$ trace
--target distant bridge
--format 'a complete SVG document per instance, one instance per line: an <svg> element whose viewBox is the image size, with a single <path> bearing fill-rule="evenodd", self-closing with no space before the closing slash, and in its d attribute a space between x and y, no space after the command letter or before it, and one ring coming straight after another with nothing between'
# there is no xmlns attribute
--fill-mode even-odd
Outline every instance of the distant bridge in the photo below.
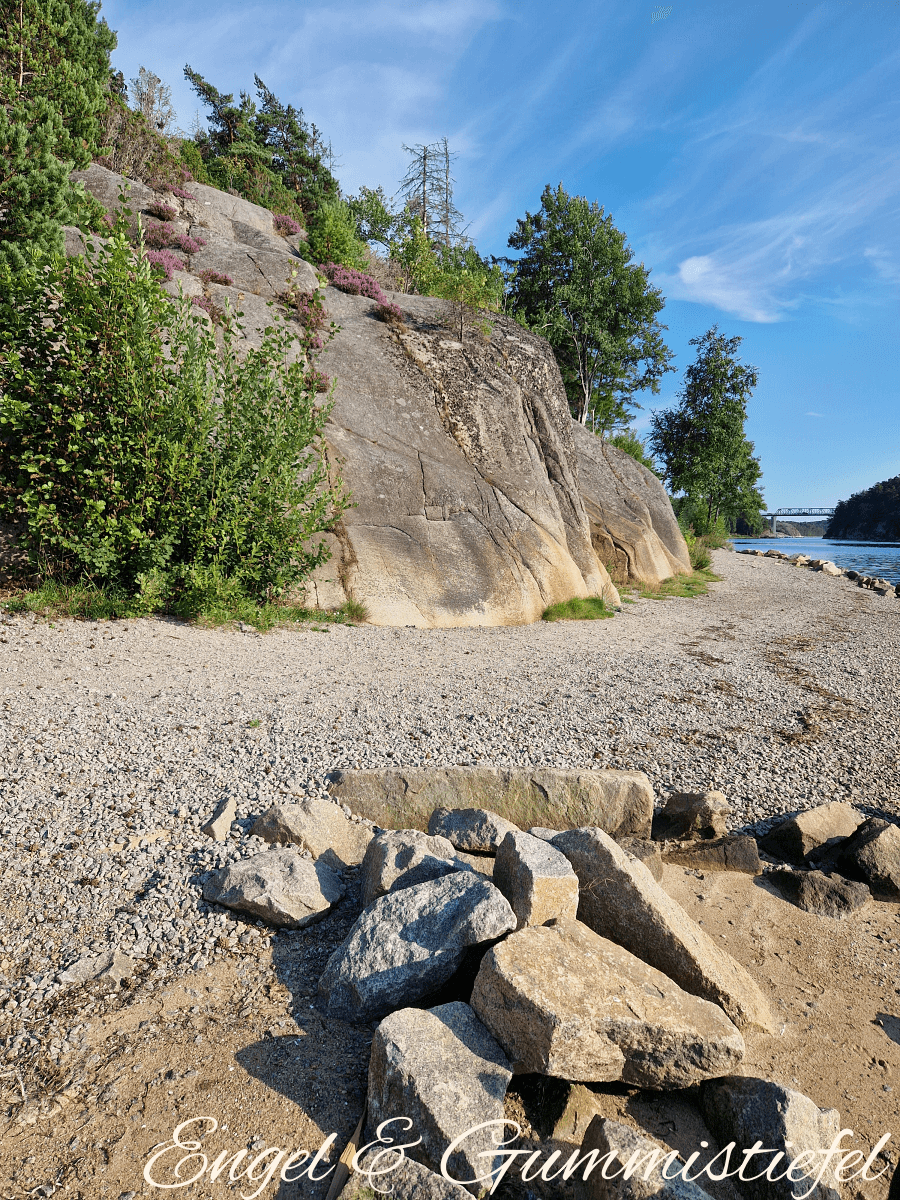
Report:
<svg viewBox="0 0 900 1200"><path fill-rule="evenodd" d="M836 510L832 507L807 507L781 508L773 513L765 514L766 519L771 519L772 534L777 533L777 518L792 516L832 516Z"/></svg>

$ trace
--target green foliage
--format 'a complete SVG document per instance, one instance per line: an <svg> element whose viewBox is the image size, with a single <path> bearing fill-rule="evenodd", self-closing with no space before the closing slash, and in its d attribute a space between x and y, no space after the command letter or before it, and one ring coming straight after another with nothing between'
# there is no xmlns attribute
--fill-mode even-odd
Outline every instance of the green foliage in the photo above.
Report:
<svg viewBox="0 0 900 1200"><path fill-rule="evenodd" d="M246 92L240 92L240 102L235 105L233 94L223 94L188 65L184 74L208 110L208 129L197 134L192 145L182 147L182 155L197 180L225 190L230 190L269 209L293 216L312 229L320 207L339 198L338 183L324 161L325 151L319 130L305 122L302 111L281 103L258 76L254 77L258 103Z"/></svg>
<svg viewBox="0 0 900 1200"><path fill-rule="evenodd" d="M354 223L356 237L363 242L380 246L388 252L399 231L400 215L395 212L382 187L372 189L362 186L358 196L349 196L346 203Z"/></svg>
<svg viewBox="0 0 900 1200"><path fill-rule="evenodd" d="M356 235L356 223L347 204L339 200L330 200L320 205L308 236L308 242L303 252L315 264L335 263L358 270L364 270L368 265L368 256L365 243Z"/></svg>
<svg viewBox="0 0 900 1200"><path fill-rule="evenodd" d="M295 337L273 319L260 348L237 356L238 325L226 318L221 353L205 320L187 302L172 302L161 292L147 258L133 259L124 218L119 219L107 245L81 259L33 254L27 270L0 275L0 516L19 521L32 563L48 578L63 584L91 583L121 595L148 612L163 606L187 616L210 607L216 597L232 608L241 597L273 599L328 557L323 544L309 541L346 507L341 480L328 480L320 436L330 406L317 407L306 361L288 362Z"/></svg>
<svg viewBox="0 0 900 1200"><path fill-rule="evenodd" d="M70 170L85 167L99 148L99 116L106 104L109 81L109 56L117 41L104 21L96 21L100 5L83 0L0 0L0 263L16 271L25 269L31 249L56 252L62 248L61 225L74 220L84 190L69 182Z"/></svg>
<svg viewBox="0 0 900 1200"><path fill-rule="evenodd" d="M526 326L548 338L559 364L573 416L604 436L627 423L637 404L634 394L646 389L655 394L673 356L662 339L665 328L656 319L665 302L660 290L650 286L648 269L630 262L633 255L624 235L598 205L567 194L560 183L555 191L548 185L543 191L541 211L518 220L516 229L507 240L510 247L524 251L509 282L510 306Z"/></svg>
<svg viewBox="0 0 900 1200"><path fill-rule="evenodd" d="M610 618L615 615L613 611L607 608L603 599L599 597L589 597L585 598L575 598L548 607L542 614L542 620L550 622L561 620L589 620Z"/></svg>
<svg viewBox="0 0 900 1200"><path fill-rule="evenodd" d="M501 303L503 283L501 273L496 266L490 267L478 254L473 246L461 246L451 247L441 246L435 257L436 269L429 281L429 294L442 297L452 303L460 342L464 340L465 321L475 319L481 310L497 310ZM491 326L485 321L483 332L489 332Z"/></svg>
<svg viewBox="0 0 900 1200"><path fill-rule="evenodd" d="M157 131L151 127L143 113L129 108L122 97L110 92L107 98L107 105L100 118L102 143L106 152L95 159L100 164L130 179L140 180L156 188L182 186L193 173L183 159ZM198 165L202 171L202 161L198 157Z"/></svg>
<svg viewBox="0 0 900 1200"><path fill-rule="evenodd" d="M849 500L839 501L829 522L825 536L829 538L844 539L862 536L879 540L900 542L900 474L851 496Z"/></svg>
<svg viewBox="0 0 900 1200"><path fill-rule="evenodd" d="M641 439L634 428L626 428L620 432L612 435L607 438L608 443L626 453L653 473L658 474L657 467L648 450L646 441Z"/></svg>
<svg viewBox="0 0 900 1200"><path fill-rule="evenodd" d="M707 568L698 567L689 575L679 575L667 578L654 588L646 586L633 590L632 595L642 599L654 599L665 600L673 598L692 598L707 594L710 582L717 582L721 579Z"/></svg>

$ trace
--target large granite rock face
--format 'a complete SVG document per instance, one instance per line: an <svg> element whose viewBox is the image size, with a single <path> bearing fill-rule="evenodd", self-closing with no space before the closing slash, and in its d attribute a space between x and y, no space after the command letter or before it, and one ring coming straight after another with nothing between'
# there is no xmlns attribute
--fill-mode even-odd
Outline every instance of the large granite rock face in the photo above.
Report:
<svg viewBox="0 0 900 1200"><path fill-rule="evenodd" d="M372 624L427 627L484 626L527 623L539 618L546 606L575 597L602 596L613 606L620 601L603 561L628 564L623 576L652 582L689 567L684 544L659 480L627 456L603 444L571 419L558 367L548 343L505 317L492 314L487 335L469 326L461 344L447 303L438 299L391 294L406 316L404 324L380 322L373 301L326 288L325 308L341 329L320 359L320 368L336 380L335 405L325 432L329 461L339 465L354 502L328 540L333 557L305 584L305 601L335 606L352 597L366 604ZM125 205L149 221L151 206L160 201L175 209L172 232L206 240L197 254L183 255L182 291L195 295L201 271L230 276L231 284L202 283L203 294L216 305L244 311L245 343L254 347L273 315L264 302L277 302L292 281L301 292L318 288L318 277L294 244L276 233L271 212L242 199L193 182L186 186L194 199L159 193L95 164L73 176L111 211L118 209L121 184L131 183ZM71 252L78 253L80 238L71 237Z"/></svg>
<svg viewBox="0 0 900 1200"><path fill-rule="evenodd" d="M492 767L450 767L446 768L396 768L334 771L329 777L329 791L336 800L383 826L425 827L435 809L485 808L531 825L566 827L585 826L600 828L613 837L649 837L655 792L644 772L624 770L509 769ZM443 834L437 827L432 832Z"/></svg>
<svg viewBox="0 0 900 1200"><path fill-rule="evenodd" d="M491 949L483 958L471 997L472 1007L506 1052L517 1071L541 1073L575 1081L594 1082L622 1081L643 1088L679 1088L735 1070L746 1052L742 1036L717 1005L687 993L666 976L575 920L562 919L518 931Z"/></svg>
<svg viewBox="0 0 900 1200"><path fill-rule="evenodd" d="M692 569L687 546L662 483L654 474L626 453L604 442L580 424L575 422L573 432L578 460L581 496L589 520L592 545L600 561L622 582L644 582L654 586L673 575L690 573Z"/></svg>

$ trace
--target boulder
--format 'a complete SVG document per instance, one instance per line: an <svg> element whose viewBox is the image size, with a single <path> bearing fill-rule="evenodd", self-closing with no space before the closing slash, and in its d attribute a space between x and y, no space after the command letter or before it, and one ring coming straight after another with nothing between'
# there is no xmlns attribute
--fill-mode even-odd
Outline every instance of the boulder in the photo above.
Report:
<svg viewBox="0 0 900 1200"><path fill-rule="evenodd" d="M770 1182L764 1174L775 1156L759 1154L752 1162L754 1167L742 1180L742 1194L754 1200L794 1200L794 1193L807 1194L811 1179L799 1179L804 1168L816 1176L822 1164L821 1151L830 1147L841 1128L839 1112L833 1109L820 1109L808 1096L774 1082L752 1077L734 1076L704 1083L701 1093L702 1110L708 1127L722 1145L734 1141L741 1150L757 1145L784 1154ZM833 1159L821 1181L808 1195L808 1200L841 1200L841 1186L833 1171ZM819 1151L798 1164L793 1172L794 1180L777 1177L786 1173L787 1163L798 1159L801 1154Z"/></svg>
<svg viewBox="0 0 900 1200"><path fill-rule="evenodd" d="M864 819L852 805L844 802L829 802L780 821L758 841L760 848L772 856L787 861L801 863L816 850L823 850L854 833Z"/></svg>
<svg viewBox="0 0 900 1200"><path fill-rule="evenodd" d="M348 820L339 805L330 801L313 798L304 798L292 803L279 803L272 806L256 820L249 832L267 842L299 845L310 852L314 857L337 869L362 862L373 833L369 826Z"/></svg>
<svg viewBox="0 0 900 1200"><path fill-rule="evenodd" d="M463 1187L404 1155L400 1159L386 1146L376 1146L357 1155L356 1169L339 1194L338 1200L373 1200L381 1191L389 1189L390 1200L471 1200L471 1194ZM388 1128L387 1133L402 1133L394 1126Z"/></svg>
<svg viewBox="0 0 900 1200"><path fill-rule="evenodd" d="M602 829L580 829L563 832L551 842L568 857L579 879L581 894L578 918L602 936L615 941L667 975L688 992L718 1004L740 1029L753 1024L771 1033L775 1025L767 1002L748 972L711 940L675 901L658 885L646 867L627 855Z"/></svg>
<svg viewBox="0 0 900 1200"><path fill-rule="evenodd" d="M654 800L653 787L644 772L627 770L578 770L481 767L421 768L338 770L329 775L329 792L339 801L384 826L424 828L434 808L486 808L524 824L557 825L564 829L574 824L601 828L612 836L649 836Z"/></svg>
<svg viewBox="0 0 900 1200"><path fill-rule="evenodd" d="M696 1183L683 1178L677 1165L681 1161L677 1153L629 1126L599 1115L591 1121L581 1146L582 1157L596 1151L600 1161L587 1177L584 1193L587 1200L709 1200L709 1194ZM577 1176L582 1178L587 1164Z"/></svg>
<svg viewBox="0 0 900 1200"><path fill-rule="evenodd" d="M298 929L321 919L335 903L343 897L345 888L338 875L323 862L311 862L289 847L278 847L237 861L209 874L203 886L204 899L251 915L278 927Z"/></svg>
<svg viewBox="0 0 900 1200"><path fill-rule="evenodd" d="M548 843L520 831L508 833L498 848L493 876L494 884L508 900L517 918L517 929L529 925L540 925L553 918L562 917L576 918L579 900L578 879L565 856Z"/></svg>
<svg viewBox="0 0 900 1200"><path fill-rule="evenodd" d="M838 868L866 882L873 891L895 896L900 895L900 827L878 818L866 819L847 841L836 847L836 861Z"/></svg>
<svg viewBox="0 0 900 1200"><path fill-rule="evenodd" d="M504 1098L512 1073L503 1051L466 1003L444 1004L429 1010L403 1009L382 1020L372 1041L368 1090L368 1121L374 1129L382 1122L402 1116L412 1121L409 1142L418 1135L423 1141L408 1152L433 1171L441 1171L443 1157L457 1137L487 1122L501 1122L504 1118ZM481 1129L465 1138L447 1160L446 1171L453 1180L470 1181L482 1177L489 1178L494 1166L492 1158L478 1156L497 1147L490 1130Z"/></svg>
<svg viewBox="0 0 900 1200"><path fill-rule="evenodd" d="M459 967L468 948L492 941L515 928L516 917L505 898L490 882L474 872L458 872L377 898L359 917L344 942L330 956L318 986L330 1016L360 1023L377 1019L393 1009L418 1001L445 983Z"/></svg>
<svg viewBox="0 0 900 1200"><path fill-rule="evenodd" d="M828 576L835 577L840 577L843 573L841 569L837 565L830 561L822 561L815 569Z"/></svg>
<svg viewBox="0 0 900 1200"><path fill-rule="evenodd" d="M573 430L578 462L581 497L589 520L591 541L598 558L621 582L642 582L654 587L673 575L690 574L692 570L688 549L661 481L649 470L623 451L607 443L577 422Z"/></svg>
<svg viewBox="0 0 900 1200"><path fill-rule="evenodd" d="M438 808L431 815L428 822L428 833L433 836L439 836L449 841L457 849L473 852L495 852L506 836L512 832L519 832L518 827L492 811L481 808L452 809Z"/></svg>
<svg viewBox="0 0 900 1200"><path fill-rule="evenodd" d="M575 920L562 919L523 929L493 947L483 958L471 997L471 1006L505 1051L517 1072L534 1072L584 1082L622 1081L638 1087L679 1088L734 1070L745 1055L744 1039L718 1006L686 992L666 976Z"/></svg>
<svg viewBox="0 0 900 1200"><path fill-rule="evenodd" d="M443 837L433 837L416 830L384 831L369 842L361 868L361 901L364 907L381 895L445 876L456 871L472 869L457 857L452 843Z"/></svg>
<svg viewBox="0 0 900 1200"><path fill-rule="evenodd" d="M649 839L641 838L626 837L617 839L619 845L631 857L642 863L650 872L657 882L661 882L663 875L663 860L659 844Z"/></svg>
<svg viewBox="0 0 900 1200"><path fill-rule="evenodd" d="M670 796L662 810L653 817L653 838L659 840L715 839L727 834L727 818L732 811L724 794L717 790L704 793L676 793Z"/></svg>
<svg viewBox="0 0 900 1200"><path fill-rule="evenodd" d="M871 893L865 884L844 879L836 875L831 875L818 871L801 872L785 871L772 871L766 877L783 895L802 910L818 915L839 919L843 919L863 906L871 899Z"/></svg>
<svg viewBox="0 0 900 1200"><path fill-rule="evenodd" d="M745 835L731 835L708 841L695 841L665 844L664 853L665 861L702 870L735 871L756 875L760 874L763 869L755 839Z"/></svg>
<svg viewBox="0 0 900 1200"><path fill-rule="evenodd" d="M225 841L237 814L235 796L226 796L219 803L206 823L201 826L201 832L216 841Z"/></svg>

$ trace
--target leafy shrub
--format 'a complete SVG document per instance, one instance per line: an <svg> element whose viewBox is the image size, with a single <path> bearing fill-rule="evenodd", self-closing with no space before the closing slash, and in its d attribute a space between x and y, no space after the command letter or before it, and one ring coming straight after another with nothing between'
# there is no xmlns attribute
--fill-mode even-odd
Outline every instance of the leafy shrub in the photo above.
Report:
<svg viewBox="0 0 900 1200"><path fill-rule="evenodd" d="M148 262L162 271L166 280L171 282L174 271L184 271L185 263L168 249L158 250L151 249L146 252L145 256Z"/></svg>
<svg viewBox="0 0 900 1200"><path fill-rule="evenodd" d="M160 201L156 201L147 206L147 211L158 218L162 221L167 222L173 221L178 214L175 208Z"/></svg>
<svg viewBox="0 0 900 1200"><path fill-rule="evenodd" d="M355 222L346 204L341 201L333 200L319 206L310 225L308 241L304 250L312 262L329 262L360 270L366 266L368 261L367 246L357 237Z"/></svg>
<svg viewBox="0 0 900 1200"><path fill-rule="evenodd" d="M629 428L614 434L606 439L609 444L623 451L649 470L658 475L658 471L655 463L647 448L646 442L640 438L636 430Z"/></svg>
<svg viewBox="0 0 900 1200"><path fill-rule="evenodd" d="M229 275L210 269L201 270L199 277L206 285L213 284L218 284L228 286L233 286L233 280Z"/></svg>
<svg viewBox="0 0 900 1200"><path fill-rule="evenodd" d="M264 334L261 347L237 355L238 326L224 321L220 354L215 336L185 302L170 301L157 286L148 257L133 257L124 219L120 219L109 241L84 257L34 256L26 271L0 273L0 516L19 520L31 560L48 578L67 585L85 581L121 592L145 612L164 606L183 615L242 596L272 599L327 558L325 545L310 542L347 506L342 481L328 478L321 436L330 405L317 406L305 376L309 364L287 362L294 337L278 320Z"/></svg>
<svg viewBox="0 0 900 1200"><path fill-rule="evenodd" d="M273 215L273 221L276 232L285 236L296 236L302 232L303 227L299 222L289 215L281 213L277 213Z"/></svg>
<svg viewBox="0 0 900 1200"><path fill-rule="evenodd" d="M191 255L198 253L201 248L207 244L205 239L201 237L193 237L184 234L175 236L174 240L184 253Z"/></svg>
<svg viewBox="0 0 900 1200"><path fill-rule="evenodd" d="M172 240L172 234L165 224L154 222L148 222L143 231L143 238L145 245L153 249L160 250L169 246Z"/></svg>

